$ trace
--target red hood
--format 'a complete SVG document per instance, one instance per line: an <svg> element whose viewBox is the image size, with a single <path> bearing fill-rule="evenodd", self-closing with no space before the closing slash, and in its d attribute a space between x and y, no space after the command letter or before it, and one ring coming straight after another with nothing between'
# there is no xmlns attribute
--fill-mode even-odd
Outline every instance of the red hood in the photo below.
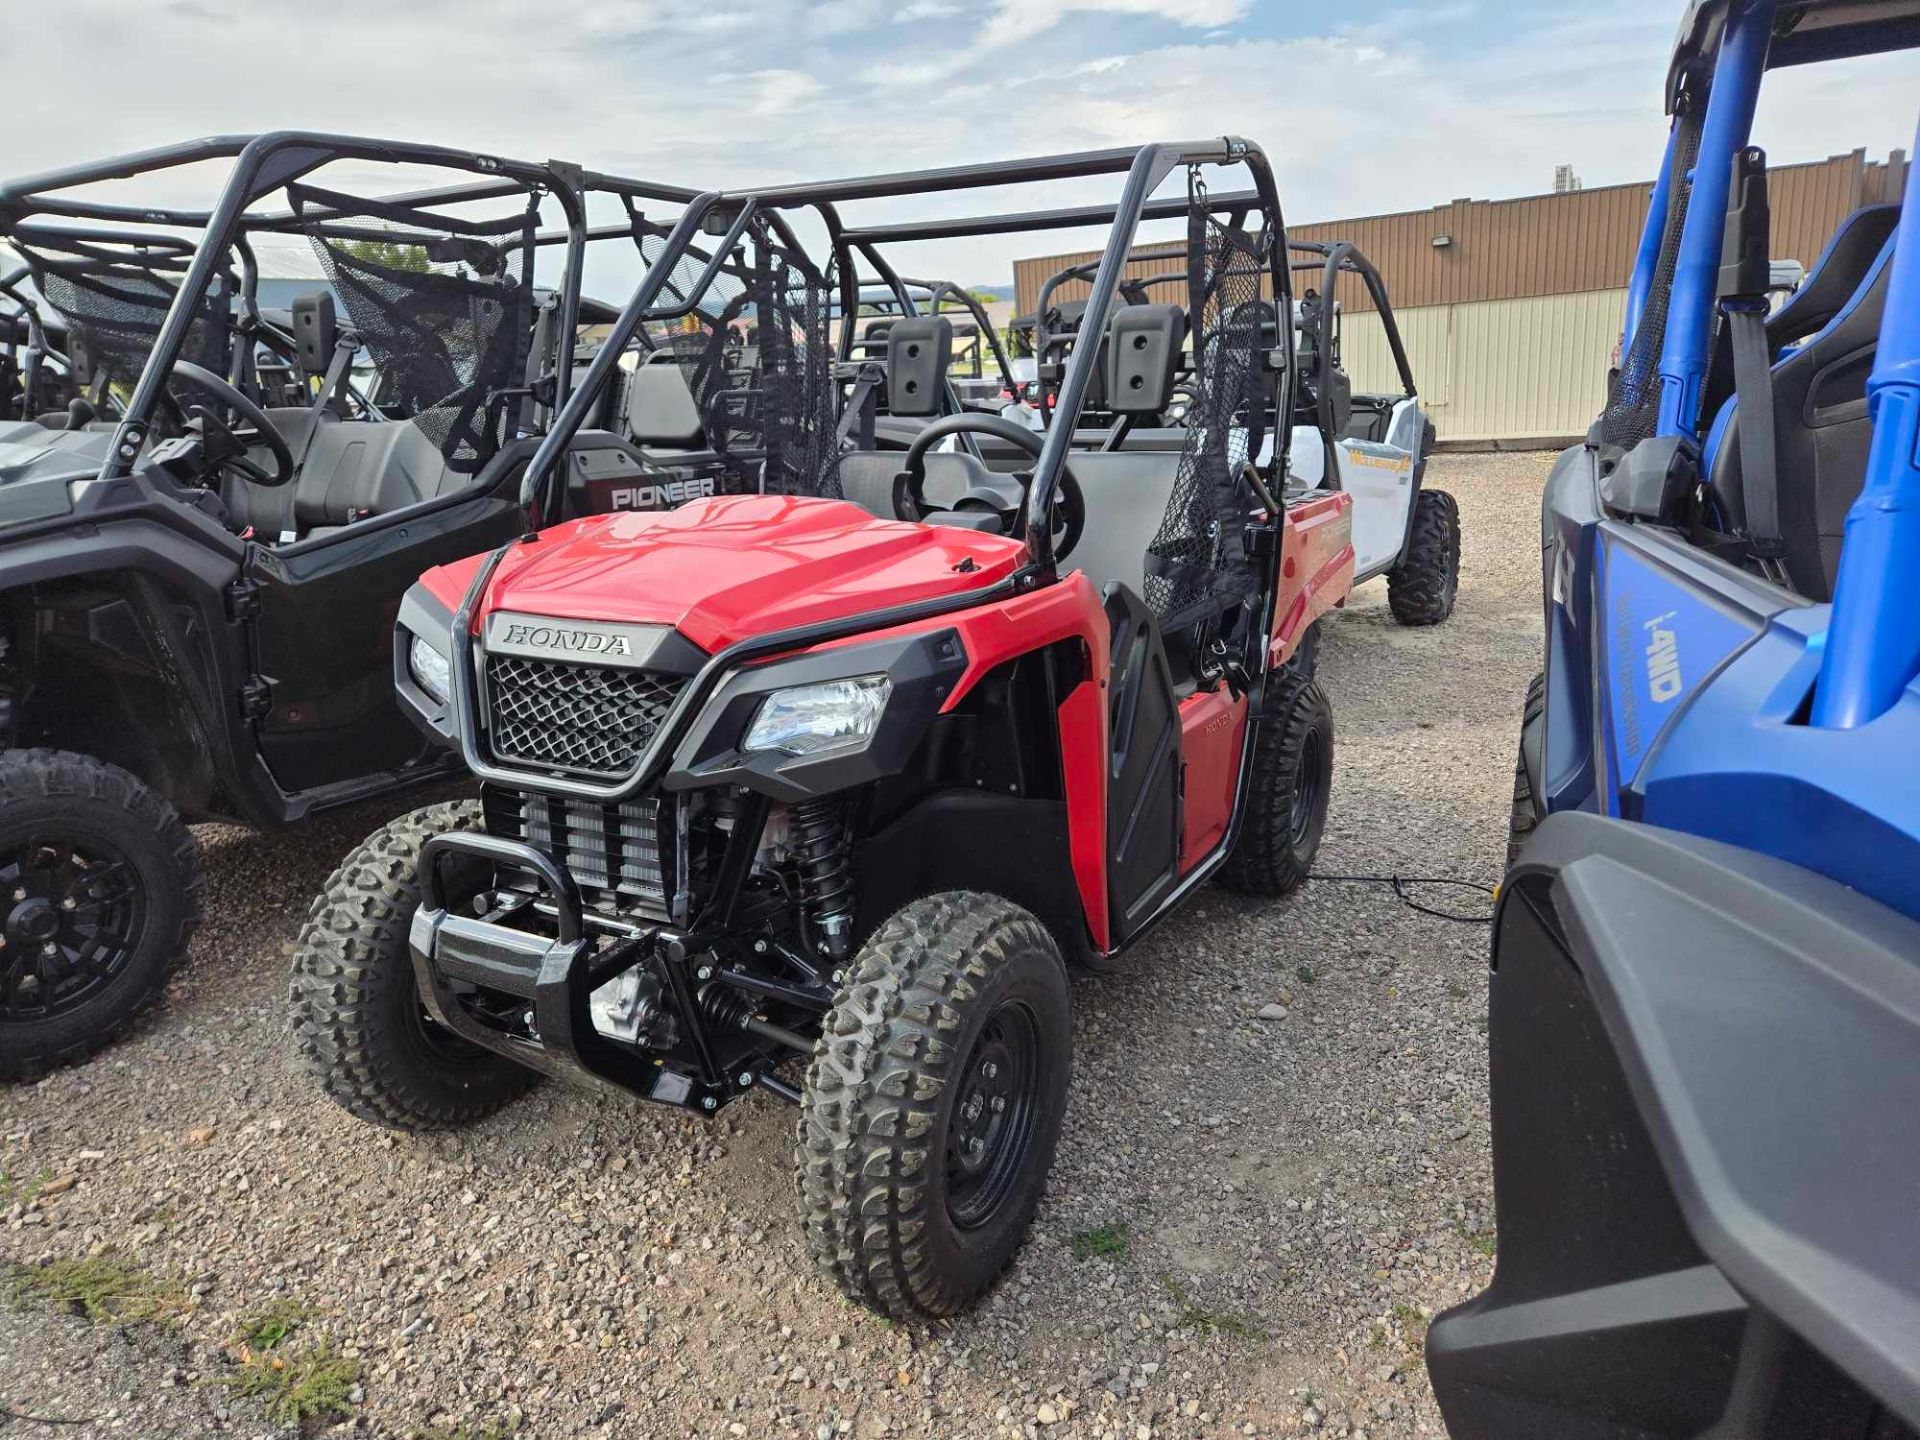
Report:
<svg viewBox="0 0 1920 1440"><path fill-rule="evenodd" d="M1021 564L1025 547L1012 539L960 529L880 520L850 502L791 497L740 496L697 500L670 511L599 516L561 524L512 549L500 564L476 620L497 610L559 618L671 625L710 654L748 637L984 587L1003 579ZM472 557L425 573L423 584L451 609L456 609L482 557Z"/></svg>

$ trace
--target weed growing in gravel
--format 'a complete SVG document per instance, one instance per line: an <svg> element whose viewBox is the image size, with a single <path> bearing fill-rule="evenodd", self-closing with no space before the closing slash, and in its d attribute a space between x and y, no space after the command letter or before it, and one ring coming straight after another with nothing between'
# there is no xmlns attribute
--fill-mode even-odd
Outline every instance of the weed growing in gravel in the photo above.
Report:
<svg viewBox="0 0 1920 1440"><path fill-rule="evenodd" d="M30 1206L38 1196L41 1189L51 1177L51 1171L43 1168L30 1178L17 1177L0 1167L0 1206L8 1206L17 1203L23 1207Z"/></svg>
<svg viewBox="0 0 1920 1440"><path fill-rule="evenodd" d="M242 1315L238 1328L228 1342L233 1349L269 1350L277 1348L314 1315L313 1308L301 1300L282 1298L255 1307Z"/></svg>
<svg viewBox="0 0 1920 1440"><path fill-rule="evenodd" d="M1497 1249L1497 1232L1491 1228L1475 1231L1462 1225L1458 1227L1461 1235L1475 1250L1489 1258L1495 1258Z"/></svg>
<svg viewBox="0 0 1920 1440"><path fill-rule="evenodd" d="M1392 1317L1399 1326L1411 1357L1423 1356L1428 1319L1418 1307L1405 1302L1398 1302L1391 1308Z"/></svg>
<svg viewBox="0 0 1920 1440"><path fill-rule="evenodd" d="M280 1298L255 1307L245 1313L228 1344L237 1368L220 1381L234 1395L260 1399L269 1419L286 1426L304 1426L309 1421L330 1422L347 1414L362 1368L359 1361L338 1355L325 1343L293 1351L285 1348L288 1340L314 1317L314 1308L297 1299Z"/></svg>
<svg viewBox="0 0 1920 1440"><path fill-rule="evenodd" d="M1075 1233L1071 1238L1071 1251L1076 1261L1083 1261L1097 1257L1124 1257L1128 1251L1128 1234L1124 1226L1108 1224Z"/></svg>
<svg viewBox="0 0 1920 1440"><path fill-rule="evenodd" d="M1164 1284L1180 1310L1174 1328L1186 1328L1206 1333L1219 1332L1242 1338L1264 1338L1264 1331L1249 1321L1230 1312L1208 1310L1193 1303L1181 1285L1171 1276L1164 1276Z"/></svg>
<svg viewBox="0 0 1920 1440"><path fill-rule="evenodd" d="M516 1433L515 1427L508 1421L498 1421L476 1428L461 1424L449 1431L441 1430L417 1430L412 1433L411 1440L512 1440Z"/></svg>
<svg viewBox="0 0 1920 1440"><path fill-rule="evenodd" d="M96 1322L167 1321L185 1309L186 1295L180 1287L108 1252L95 1257L57 1260L41 1266L12 1266L8 1278L8 1293L15 1306L37 1301L57 1306Z"/></svg>
<svg viewBox="0 0 1920 1440"><path fill-rule="evenodd" d="M234 1373L224 1378L225 1386L235 1395L262 1400L266 1416L277 1424L292 1426L344 1417L352 1403L351 1394L361 1375L360 1361L338 1355L324 1343L289 1355L276 1351L248 1352Z"/></svg>
<svg viewBox="0 0 1920 1440"><path fill-rule="evenodd" d="M1303 984L1313 984L1317 977L1316 973L1311 966L1303 964L1296 968L1296 978Z"/></svg>

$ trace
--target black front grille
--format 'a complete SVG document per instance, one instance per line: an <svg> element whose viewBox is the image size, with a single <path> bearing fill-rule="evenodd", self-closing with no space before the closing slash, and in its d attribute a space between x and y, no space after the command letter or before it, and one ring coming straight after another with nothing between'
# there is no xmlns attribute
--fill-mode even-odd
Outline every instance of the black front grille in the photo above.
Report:
<svg viewBox="0 0 1920 1440"><path fill-rule="evenodd" d="M658 801L647 797L611 805L486 786L482 789L487 832L527 843L549 855L571 875L590 905L612 904L623 909L635 903L661 910L666 902Z"/></svg>
<svg viewBox="0 0 1920 1440"><path fill-rule="evenodd" d="M682 677L641 670L550 661L495 654L487 658L487 679L491 718L491 748L494 760L603 775L622 775L633 769L686 681Z"/></svg>

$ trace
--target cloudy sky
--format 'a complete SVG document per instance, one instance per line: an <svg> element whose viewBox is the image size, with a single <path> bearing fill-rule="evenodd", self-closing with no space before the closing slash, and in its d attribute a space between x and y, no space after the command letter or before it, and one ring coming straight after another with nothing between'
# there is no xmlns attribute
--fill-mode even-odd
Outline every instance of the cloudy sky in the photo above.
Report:
<svg viewBox="0 0 1920 1440"><path fill-rule="evenodd" d="M1554 165L1569 161L1589 186L1648 178L1659 157L1659 88L1680 0L1296 3L1292 0L402 0L61 0L0 0L20 18L7 26L8 115L0 124L0 167L16 174L199 134L296 127L422 139L706 186L832 176L1236 131L1259 141L1274 158L1289 216L1308 221L1550 189ZM1780 164L1866 146L1876 157L1913 141L1920 61L1903 55L1772 77L1758 138ZM1002 248L949 249L927 258L968 283L1008 283L1007 257L1065 247L1031 235ZM1112 196L1110 183L967 202L996 210ZM929 205L876 204L861 217L926 211Z"/></svg>

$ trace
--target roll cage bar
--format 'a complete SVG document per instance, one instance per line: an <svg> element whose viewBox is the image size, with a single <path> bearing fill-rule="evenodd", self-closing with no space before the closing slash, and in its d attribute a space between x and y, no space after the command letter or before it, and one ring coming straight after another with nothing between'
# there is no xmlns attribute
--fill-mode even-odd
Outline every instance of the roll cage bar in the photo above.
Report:
<svg viewBox="0 0 1920 1440"><path fill-rule="evenodd" d="M1278 303L1292 305L1284 219L1269 162L1258 144L1228 135L1206 141L1165 143L878 175L740 192L706 192L687 203L660 254L623 310L603 348L556 417L525 472L523 499L537 501L617 365L618 354L645 322L670 320L690 313L754 218L761 214L790 241L780 210L812 207L825 223L840 273L842 314L858 308L857 251L910 308L914 303L905 283L879 252L880 243L1112 223L1086 306L1087 325L1102 326L1121 288L1135 233L1142 220L1189 214L1199 202L1209 213L1261 211L1271 219L1263 265ZM848 228L841 223L837 207L846 202L1109 175L1125 174L1121 198L1113 205L1024 213L1005 225L1004 216ZM1055 577L1049 512L1073 442L1071 423L1048 428L1029 488L1026 518L1027 563L1015 578L1018 589L1030 589ZM1152 201L1152 192L1177 169L1246 164L1255 189L1229 196ZM675 261L691 248L695 235L715 233L723 223L725 232L684 302L663 306L659 300ZM1069 359L1057 404L1069 416L1079 415L1091 384L1098 346L1078 346ZM1285 455L1294 369L1289 346L1282 361L1275 455ZM851 343L851 326L842 326L842 359Z"/></svg>

